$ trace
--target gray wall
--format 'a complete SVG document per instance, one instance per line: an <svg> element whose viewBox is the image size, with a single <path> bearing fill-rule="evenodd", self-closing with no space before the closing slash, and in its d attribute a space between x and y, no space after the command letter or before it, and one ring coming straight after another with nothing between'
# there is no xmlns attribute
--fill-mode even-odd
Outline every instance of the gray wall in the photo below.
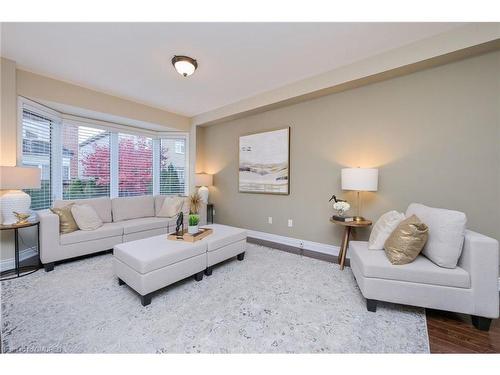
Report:
<svg viewBox="0 0 500 375"><path fill-rule="evenodd" d="M346 166L379 167L379 192L363 194L363 215L374 220L387 210L405 211L410 202L419 202L432 206L460 210L467 214L469 228L500 239L500 52L495 52L355 89L236 120L207 127L198 132L199 149L203 151L198 157L197 169L216 174L210 197L216 208L216 222L297 238L335 245L340 245L340 229L333 225L328 220L333 210L328 200L333 192L353 201L354 195L340 191L340 169ZM238 193L238 137L243 134L277 128L291 126L291 194L286 196ZM288 228L286 222L289 218L294 220L294 228ZM273 216L273 224L267 224L267 216ZM365 238L369 232L359 233L359 238Z"/></svg>

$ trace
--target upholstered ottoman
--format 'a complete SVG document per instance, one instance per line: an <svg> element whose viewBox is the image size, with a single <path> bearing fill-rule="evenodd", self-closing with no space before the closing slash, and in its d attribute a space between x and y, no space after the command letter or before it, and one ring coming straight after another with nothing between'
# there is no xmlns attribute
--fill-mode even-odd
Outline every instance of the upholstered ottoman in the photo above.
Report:
<svg viewBox="0 0 500 375"><path fill-rule="evenodd" d="M114 246L113 255L114 255L113 266L120 286L125 283L141 295L141 302L144 307L151 303L152 293L157 290L190 276L195 275L196 281L201 281L207 266L207 243L202 240L194 243L168 240L165 234L144 239L125 243Z"/></svg>
<svg viewBox="0 0 500 375"><path fill-rule="evenodd" d="M207 267L204 273L208 276L212 274L213 266L219 263L236 256L239 261L243 260L245 255L246 247L247 231L240 228L217 224L211 224L203 227L212 228L214 232L199 242L205 242L207 245Z"/></svg>

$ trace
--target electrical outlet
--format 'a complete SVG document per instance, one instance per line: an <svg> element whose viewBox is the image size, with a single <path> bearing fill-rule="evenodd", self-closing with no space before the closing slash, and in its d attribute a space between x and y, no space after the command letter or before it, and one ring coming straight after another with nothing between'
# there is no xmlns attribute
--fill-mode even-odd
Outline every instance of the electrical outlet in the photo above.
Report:
<svg viewBox="0 0 500 375"><path fill-rule="evenodd" d="M272 224L272 217L268 217L268 223L271 224Z"/></svg>
<svg viewBox="0 0 500 375"><path fill-rule="evenodd" d="M292 219L288 219L288 227L293 227L293 220Z"/></svg>

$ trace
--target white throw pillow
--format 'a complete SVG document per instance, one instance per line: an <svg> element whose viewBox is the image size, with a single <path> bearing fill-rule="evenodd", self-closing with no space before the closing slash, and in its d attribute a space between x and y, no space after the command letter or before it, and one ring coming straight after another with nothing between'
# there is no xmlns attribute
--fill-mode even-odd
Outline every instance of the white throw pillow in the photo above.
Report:
<svg viewBox="0 0 500 375"><path fill-rule="evenodd" d="M384 245L390 234L394 231L401 221L405 220L405 215L394 210L392 210L382 215L376 222L371 232L369 239L368 248L371 250L384 250Z"/></svg>
<svg viewBox="0 0 500 375"><path fill-rule="evenodd" d="M87 204L74 204L71 209L71 212L80 230L94 230L102 226L103 222L93 207Z"/></svg>
<svg viewBox="0 0 500 375"><path fill-rule="evenodd" d="M175 216L181 211L184 204L184 198L180 197L166 197L164 200L163 204L157 216L160 217L165 217L170 218Z"/></svg>
<svg viewBox="0 0 500 375"><path fill-rule="evenodd" d="M406 216L416 215L419 219L427 225L429 229L427 242L423 249L422 254L439 266L447 268L455 268L461 255L466 227L466 215L462 212L444 209L428 207L421 204L412 203L408 208L406 212Z"/></svg>

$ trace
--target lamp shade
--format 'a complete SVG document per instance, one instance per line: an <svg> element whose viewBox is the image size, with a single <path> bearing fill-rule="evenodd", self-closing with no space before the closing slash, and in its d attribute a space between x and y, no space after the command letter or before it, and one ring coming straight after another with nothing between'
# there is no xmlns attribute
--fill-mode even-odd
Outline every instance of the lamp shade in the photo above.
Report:
<svg viewBox="0 0 500 375"><path fill-rule="evenodd" d="M9 190L32 189L40 188L41 184L40 182L41 178L41 170L36 167L22 167L0 166L0 190Z"/></svg>
<svg viewBox="0 0 500 375"><path fill-rule="evenodd" d="M377 191L378 187L378 169L368 168L343 168L341 171L341 184L342 190L365 191Z"/></svg>
<svg viewBox="0 0 500 375"><path fill-rule="evenodd" d="M212 186L213 184L213 175L204 173L197 173L195 177L195 185L198 186Z"/></svg>

